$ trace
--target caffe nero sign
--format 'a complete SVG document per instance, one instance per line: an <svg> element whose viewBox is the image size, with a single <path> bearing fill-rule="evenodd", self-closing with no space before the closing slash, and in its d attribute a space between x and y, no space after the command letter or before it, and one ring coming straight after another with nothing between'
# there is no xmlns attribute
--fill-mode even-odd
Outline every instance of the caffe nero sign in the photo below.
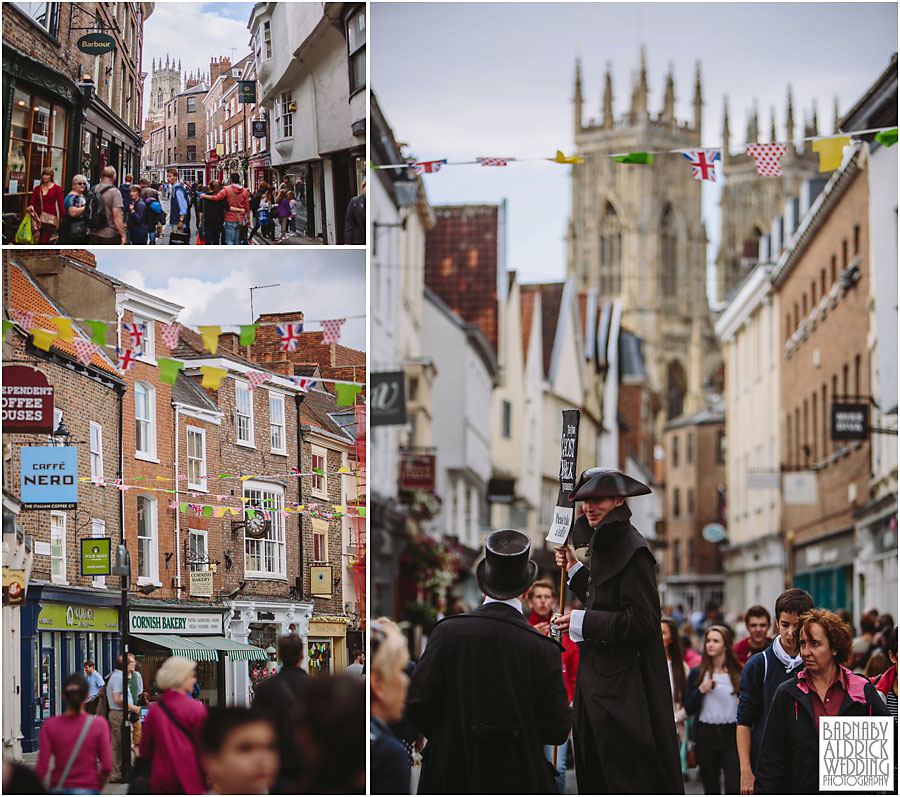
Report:
<svg viewBox="0 0 900 797"><path fill-rule="evenodd" d="M102 33L89 33L79 38L76 44L77 48L81 51L93 55L100 55L111 51L115 49L115 41L112 36Z"/></svg>

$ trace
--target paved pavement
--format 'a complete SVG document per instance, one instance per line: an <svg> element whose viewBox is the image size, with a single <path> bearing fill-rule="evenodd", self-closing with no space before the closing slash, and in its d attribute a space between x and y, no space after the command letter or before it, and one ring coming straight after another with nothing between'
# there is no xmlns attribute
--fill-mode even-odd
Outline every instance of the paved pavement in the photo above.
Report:
<svg viewBox="0 0 900 797"><path fill-rule="evenodd" d="M684 783L686 795L700 795L704 793L702 783L700 779L699 768L688 769L688 777ZM568 769L566 779L566 794L578 794L576 783L575 769Z"/></svg>
<svg viewBox="0 0 900 797"><path fill-rule="evenodd" d="M102 794L128 794L128 783L107 783L101 791ZM23 754L23 763L32 768L36 766L38 754L37 752Z"/></svg>

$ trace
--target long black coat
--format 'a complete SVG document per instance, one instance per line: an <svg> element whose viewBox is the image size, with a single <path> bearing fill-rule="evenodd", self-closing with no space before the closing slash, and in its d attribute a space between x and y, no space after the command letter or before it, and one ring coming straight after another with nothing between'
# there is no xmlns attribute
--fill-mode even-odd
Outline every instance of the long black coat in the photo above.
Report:
<svg viewBox="0 0 900 797"><path fill-rule="evenodd" d="M544 744L564 744L571 728L571 714L562 676L559 644L530 627L522 613L503 603L490 603L464 614L446 618L436 625L410 682L406 713L427 740L418 793L481 794L555 794L555 771L544 756Z"/></svg>
<svg viewBox="0 0 900 797"><path fill-rule="evenodd" d="M587 564L572 575L570 586L586 608L582 630L585 641L579 643L579 662L574 700L574 744L578 791L582 794L618 793L643 794L684 793L667 666L660 630L660 606L655 574L655 560L644 537L629 523L630 511L625 503L608 514L592 532L585 516L580 516L573 530L573 541L578 548L589 533Z"/></svg>

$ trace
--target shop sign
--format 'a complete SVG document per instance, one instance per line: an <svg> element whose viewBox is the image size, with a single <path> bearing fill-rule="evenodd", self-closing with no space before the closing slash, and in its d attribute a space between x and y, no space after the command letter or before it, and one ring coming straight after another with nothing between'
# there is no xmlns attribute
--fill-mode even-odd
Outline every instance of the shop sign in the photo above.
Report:
<svg viewBox="0 0 900 797"><path fill-rule="evenodd" d="M783 474L783 495L785 505L808 505L817 503L817 493L816 472L800 471L802 472L791 472Z"/></svg>
<svg viewBox="0 0 900 797"><path fill-rule="evenodd" d="M32 136L32 143L44 145L48 144L48 137L44 135L33 133Z"/></svg>
<svg viewBox="0 0 900 797"><path fill-rule="evenodd" d="M709 523L704 526L701 532L703 539L711 543L717 543L721 542L726 538L727 534L726 528L722 524L716 523Z"/></svg>
<svg viewBox="0 0 900 797"><path fill-rule="evenodd" d="M237 81L238 85L237 90L237 103L256 103L256 81L251 80L247 81L241 81Z"/></svg>
<svg viewBox="0 0 900 797"><path fill-rule="evenodd" d="M40 509L63 510L75 509L77 504L77 449L73 446L22 446L20 450L20 498L24 509Z"/></svg>
<svg viewBox="0 0 900 797"><path fill-rule="evenodd" d="M2 569L2 605L7 606L23 605L25 599L26 589L25 570L13 569L3 566Z"/></svg>
<svg viewBox="0 0 900 797"><path fill-rule="evenodd" d="M210 150L208 154L208 159L209 163L213 164L217 163L220 159L218 153L214 150Z"/></svg>
<svg viewBox="0 0 900 797"><path fill-rule="evenodd" d="M267 124L265 120L252 121L252 133L253 137L260 138L264 138L266 135L266 126Z"/></svg>
<svg viewBox="0 0 900 797"><path fill-rule="evenodd" d="M191 571L189 575L189 594L193 597L212 597L213 583L213 570L205 571Z"/></svg>
<svg viewBox="0 0 900 797"><path fill-rule="evenodd" d="M93 55L100 55L115 49L115 41L113 37L103 33L96 32L89 33L79 38L76 43L77 48L81 51Z"/></svg>
<svg viewBox="0 0 900 797"><path fill-rule="evenodd" d="M435 482L435 456L423 454L409 454L401 453L400 462L399 490L403 491L422 490L429 492L434 492Z"/></svg>
<svg viewBox="0 0 900 797"><path fill-rule="evenodd" d="M220 142L216 144L216 148L215 150L217 155L222 156L225 154L225 147L224 143Z"/></svg>
<svg viewBox="0 0 900 797"><path fill-rule="evenodd" d="M492 477L489 481L487 495L487 499L488 503L510 504L514 503L515 495L515 478L510 478Z"/></svg>
<svg viewBox="0 0 900 797"><path fill-rule="evenodd" d="M369 416L371 426L404 425L407 421L405 399L405 376L403 371L392 372L374 373L370 375L371 385L371 393L369 399L371 411Z"/></svg>
<svg viewBox="0 0 900 797"><path fill-rule="evenodd" d="M223 617L221 613L188 613L182 614L152 611L132 610L129 615L129 631L133 633L154 634L223 634Z"/></svg>
<svg viewBox="0 0 900 797"><path fill-rule="evenodd" d="M107 538L84 538L80 540L81 548L81 575L102 576L111 575L111 540Z"/></svg>
<svg viewBox="0 0 900 797"><path fill-rule="evenodd" d="M54 430L54 388L49 384L45 375L35 368L17 365L2 367L2 423L4 433L45 434L52 434Z"/></svg>
<svg viewBox="0 0 900 797"><path fill-rule="evenodd" d="M42 605L37 622L37 630L64 630L114 632L119 630L118 609L113 607L55 604L46 603Z"/></svg>
<svg viewBox="0 0 900 797"><path fill-rule="evenodd" d="M855 403L833 402L831 408L831 440L867 440L869 436L869 405L865 403Z"/></svg>

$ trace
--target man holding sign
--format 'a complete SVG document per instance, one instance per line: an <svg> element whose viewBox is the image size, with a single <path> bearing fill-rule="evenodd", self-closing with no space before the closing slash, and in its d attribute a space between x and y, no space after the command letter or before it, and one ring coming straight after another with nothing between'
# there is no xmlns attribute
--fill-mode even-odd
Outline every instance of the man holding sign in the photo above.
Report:
<svg viewBox="0 0 900 797"><path fill-rule="evenodd" d="M653 794L684 792L666 659L660 631L660 606L655 573L656 561L644 537L630 523L631 513L624 498L651 493L647 486L615 469L594 468L583 471L575 488L568 496L571 501L581 501L584 514L577 519L572 533L574 548L584 549L582 564L569 546L556 546L556 564L567 569L569 586L586 608L574 610L556 619L555 626L579 645L579 663L574 701L574 746L576 775L580 794L624 793Z"/></svg>

